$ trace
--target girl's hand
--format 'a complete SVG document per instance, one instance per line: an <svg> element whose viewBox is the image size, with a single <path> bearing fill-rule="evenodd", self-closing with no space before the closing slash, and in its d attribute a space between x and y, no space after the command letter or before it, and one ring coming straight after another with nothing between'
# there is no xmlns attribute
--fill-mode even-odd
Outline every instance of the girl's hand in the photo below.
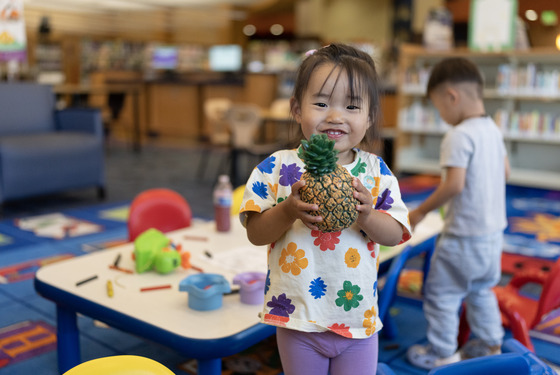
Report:
<svg viewBox="0 0 560 375"><path fill-rule="evenodd" d="M367 188L363 186L363 185L358 178L354 177L353 180L353 186L355 189L354 193L354 197L361 203L356 206L359 213L358 220L361 221L365 221L373 209L373 198L370 192Z"/></svg>
<svg viewBox="0 0 560 375"><path fill-rule="evenodd" d="M305 181L303 179L295 183L291 187L292 191L291 195L283 202L286 206L286 208L290 216L294 219L300 219L309 229L314 230L319 230L315 223L322 221L322 217L309 214L309 211L318 211L318 206L315 204L310 204L306 203L301 200L300 189L305 185Z"/></svg>

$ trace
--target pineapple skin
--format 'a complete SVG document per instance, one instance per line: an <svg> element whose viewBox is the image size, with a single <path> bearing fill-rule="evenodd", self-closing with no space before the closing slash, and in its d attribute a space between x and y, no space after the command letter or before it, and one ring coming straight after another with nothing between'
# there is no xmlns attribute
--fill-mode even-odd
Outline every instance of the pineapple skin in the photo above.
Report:
<svg viewBox="0 0 560 375"><path fill-rule="evenodd" d="M343 167L338 164L335 170L320 177L316 177L307 172L300 177L306 181L306 185L300 189L300 195L303 202L314 204L318 204L319 211L309 211L310 214L316 216L322 216L323 220L316 224L320 231L325 232L335 232L340 231L351 226L357 218L358 214L356 207L359 202L353 196L354 189L352 185L352 175Z"/></svg>

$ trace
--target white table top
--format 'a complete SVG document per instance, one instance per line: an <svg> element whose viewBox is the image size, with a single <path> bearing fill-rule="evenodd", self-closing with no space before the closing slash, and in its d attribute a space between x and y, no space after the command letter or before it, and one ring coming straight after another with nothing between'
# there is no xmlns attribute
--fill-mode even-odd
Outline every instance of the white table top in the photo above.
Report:
<svg viewBox="0 0 560 375"><path fill-rule="evenodd" d="M240 303L240 295L236 294L224 296L222 308L210 311L198 311L189 308L187 303L188 293L179 292L178 286L181 279L198 272L180 268L164 276L152 270L141 274L128 274L109 268L114 262L118 254L122 254L119 267L134 270L134 262L132 258L133 244L125 244L45 266L39 269L36 275L37 280L120 313L125 314L181 336L197 339L218 339L236 334L258 323L258 314L262 309L262 305L249 305ZM255 247L248 241L245 230L237 220L232 219L232 231L227 233L220 233L215 230L214 222L195 222L191 227L168 233L167 236L176 244L181 244L183 249L192 253L191 263L209 273L221 273L231 282L236 273L247 271L257 271L266 272L266 246ZM407 245L420 243L441 231L441 220L438 215L430 214L416 229L412 239L407 243L381 252L380 258L382 262L396 255ZM141 292L139 288L171 284L171 289ZM111 280L113 284L114 296L110 298L107 293L107 280ZM97 279L76 287L76 283L97 274ZM206 257L205 252L211 252L212 258Z"/></svg>

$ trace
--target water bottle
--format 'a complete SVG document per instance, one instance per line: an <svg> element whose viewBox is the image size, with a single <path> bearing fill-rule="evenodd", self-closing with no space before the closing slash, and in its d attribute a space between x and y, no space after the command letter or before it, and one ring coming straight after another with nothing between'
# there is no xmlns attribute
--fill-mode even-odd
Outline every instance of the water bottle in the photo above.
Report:
<svg viewBox="0 0 560 375"><path fill-rule="evenodd" d="M215 214L216 229L220 232L227 232L230 230L231 222L231 216L230 211L231 209L233 188L228 175L220 175L216 186L213 193L213 197Z"/></svg>

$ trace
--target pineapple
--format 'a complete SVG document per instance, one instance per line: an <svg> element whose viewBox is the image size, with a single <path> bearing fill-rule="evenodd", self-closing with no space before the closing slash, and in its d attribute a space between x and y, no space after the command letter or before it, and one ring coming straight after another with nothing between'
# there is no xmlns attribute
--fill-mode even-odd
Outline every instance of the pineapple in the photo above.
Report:
<svg viewBox="0 0 560 375"><path fill-rule="evenodd" d="M331 140L324 134L319 135L313 134L309 141L302 140L298 155L305 163L306 171L301 177L306 181L306 185L300 189L301 198L304 202L318 205L319 210L310 212L313 216L320 215L324 219L315 225L323 232L336 232L351 226L359 215L356 206L358 202L353 196L352 176L346 169L336 163L338 159L337 155L338 151L334 150L335 142Z"/></svg>

